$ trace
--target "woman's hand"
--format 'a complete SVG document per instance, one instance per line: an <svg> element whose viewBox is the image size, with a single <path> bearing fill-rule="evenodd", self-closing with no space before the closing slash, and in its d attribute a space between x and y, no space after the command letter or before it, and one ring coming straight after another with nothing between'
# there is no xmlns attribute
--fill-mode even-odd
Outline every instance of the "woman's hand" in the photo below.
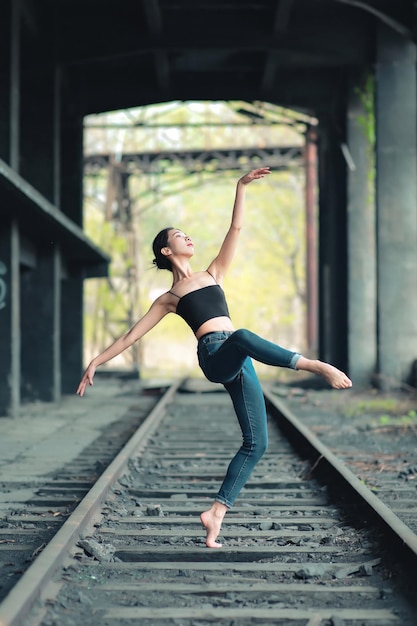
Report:
<svg viewBox="0 0 417 626"><path fill-rule="evenodd" d="M87 384L93 387L93 379L96 369L95 365L91 362L84 373L79 385L76 393L82 397L84 394Z"/></svg>
<svg viewBox="0 0 417 626"><path fill-rule="evenodd" d="M253 181L254 180L262 178L266 175L270 174L270 168L268 167L264 167L262 168L254 169L239 179L238 183L239 182L245 185L246 185Z"/></svg>

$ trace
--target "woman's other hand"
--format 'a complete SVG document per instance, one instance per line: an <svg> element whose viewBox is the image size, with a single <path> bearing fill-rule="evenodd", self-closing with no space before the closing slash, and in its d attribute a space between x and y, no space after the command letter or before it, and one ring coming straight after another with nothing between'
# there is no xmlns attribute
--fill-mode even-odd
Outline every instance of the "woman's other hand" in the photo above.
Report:
<svg viewBox="0 0 417 626"><path fill-rule="evenodd" d="M83 396L87 385L93 386L93 379L96 369L96 368L91 362L85 371L79 385L76 393L81 397Z"/></svg>

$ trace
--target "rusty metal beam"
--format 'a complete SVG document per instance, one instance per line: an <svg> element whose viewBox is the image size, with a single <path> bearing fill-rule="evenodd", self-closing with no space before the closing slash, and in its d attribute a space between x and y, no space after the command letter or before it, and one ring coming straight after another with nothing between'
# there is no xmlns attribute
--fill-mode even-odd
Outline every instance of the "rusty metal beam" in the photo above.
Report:
<svg viewBox="0 0 417 626"><path fill-rule="evenodd" d="M252 159L255 163L261 161L276 169L283 169L293 165L303 165L303 146L284 146L282 147L253 148L220 150L201 150L130 153L126 153L121 156L120 168L124 168L130 174L140 170L142 174L151 174L174 163L179 164L189 172L202 171L207 167L211 169L224 170L228 169L237 170L250 166ZM85 157L84 161L85 173L92 175L97 172L108 167L112 158L110 154L92 154ZM242 164L242 157L246 157L246 164Z"/></svg>

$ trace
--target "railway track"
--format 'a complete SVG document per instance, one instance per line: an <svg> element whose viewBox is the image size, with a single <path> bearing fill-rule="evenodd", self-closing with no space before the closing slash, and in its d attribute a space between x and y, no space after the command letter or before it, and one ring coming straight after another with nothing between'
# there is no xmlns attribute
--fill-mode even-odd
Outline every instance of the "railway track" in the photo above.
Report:
<svg viewBox="0 0 417 626"><path fill-rule="evenodd" d="M381 425L381 417L366 416L366 406L360 410L360 435L366 442L366 446L358 446L358 419L353 426L349 417L344 416L341 421L334 418L335 407L332 411L321 405L317 394L309 400L294 397L290 400L285 400L283 411L286 415L296 415L302 423L306 422L311 431L317 431L322 442L333 451L334 455L344 463L387 507L389 515L394 514L412 533L411 538L417 531L417 465L415 459L415 445L417 430L415 422L410 420L408 424L401 424L401 418L385 418L392 423ZM415 394L409 396L412 400L411 405L415 405ZM276 396L276 406L283 406ZM318 406L315 413L314 406L317 402ZM330 414L326 421L326 412ZM415 543L413 551L417 551Z"/></svg>
<svg viewBox="0 0 417 626"><path fill-rule="evenodd" d="M58 472L54 470L44 476L34 475L30 480L26 477L20 480L10 472L7 481L4 477L0 484L0 496L5 496L11 503L0 512L0 603L60 528L117 454L137 429L158 400L162 392L158 387L150 388L126 385L123 389L124 396L132 395L131 402L126 402L127 410L115 416L114 421L103 427L97 437L83 447L81 452L69 462L63 462ZM118 393L118 384L113 384L114 394ZM47 467L49 459L44 459L44 463Z"/></svg>
<svg viewBox="0 0 417 626"><path fill-rule="evenodd" d="M270 419L270 448L241 495L234 509L227 514L221 537L224 547L219 550L206 549L198 514L211 504L230 458L241 440L228 396L217 387L194 388L190 383L171 387L55 535L0 606L0 626L102 626L177 624L201 626L215 623L241 625L251 624L360 625L388 625L411 626L417 623L412 608L402 594L400 581L395 579L381 556L380 537L369 524L376 518L369 503L361 504L362 525L328 498L335 484L351 493L356 481L346 470L338 481L329 469L334 458L323 446L316 452L331 475L331 490L311 476L312 463L298 456L282 431L296 431L296 420L285 428L283 410L267 393L266 398L271 417L280 413L281 429ZM310 456L316 439L304 431L302 447ZM412 537L400 556L413 559ZM355 513L359 505L355 495Z"/></svg>

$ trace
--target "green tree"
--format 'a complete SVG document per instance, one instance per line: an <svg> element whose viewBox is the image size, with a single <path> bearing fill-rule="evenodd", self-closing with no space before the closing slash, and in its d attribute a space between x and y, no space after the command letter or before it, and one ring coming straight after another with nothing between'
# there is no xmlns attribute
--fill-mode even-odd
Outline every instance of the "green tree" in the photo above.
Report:
<svg viewBox="0 0 417 626"><path fill-rule="evenodd" d="M130 206L128 223L120 219L124 200L113 191L109 199L109 181L105 170L86 180L86 229L89 235L112 256L109 280L89 280L86 289L86 332L85 339L87 360L120 334L146 310L156 296L170 288L171 274L156 270L152 265L151 241L161 228L172 225L182 228L191 235L196 245L195 269L205 268L215 255L229 225L238 171L189 174L173 169L162 174L159 170L150 176L132 174L129 179ZM246 326L274 341L303 350L305 305L305 268L303 174L300 169L274 172L266 179L250 186L247 191L247 213L237 254L225 284L232 316L236 326ZM274 144L301 142L303 138L287 127L260 128L246 126L238 132L232 127L181 127L147 129L145 125L140 136L111 129L95 129L86 133L86 150L107 152L147 150L180 149L195 147L219 147L264 145L270 140ZM114 364L131 367L138 360L144 376L162 372L168 374L195 367L195 341L185 323L177 316L168 316L140 342L141 352L125 354ZM172 105L149 107L129 113L135 119L160 118L161 111L167 110L170 124L200 123L202 112L205 120L236 119L235 110L224 103L192 103L196 106L177 106ZM121 111L115 114L120 120Z"/></svg>

